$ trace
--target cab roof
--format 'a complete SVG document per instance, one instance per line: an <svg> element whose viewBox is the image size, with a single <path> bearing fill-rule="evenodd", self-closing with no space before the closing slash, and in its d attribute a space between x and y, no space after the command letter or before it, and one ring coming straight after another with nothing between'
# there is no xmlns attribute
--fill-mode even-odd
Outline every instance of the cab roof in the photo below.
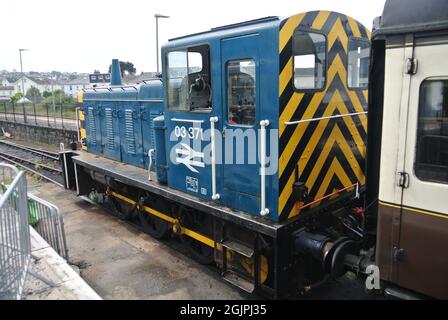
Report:
<svg viewBox="0 0 448 320"><path fill-rule="evenodd" d="M448 29L448 0L387 0L384 7L383 13L380 19L379 27L373 33L374 37L381 35L403 34L406 33L419 32L436 31L446 29Z"/></svg>
<svg viewBox="0 0 448 320"><path fill-rule="evenodd" d="M251 25L268 22L279 20L279 17L275 16L270 16L261 18L258 19L250 20L242 22L226 25L212 28L209 30L192 34L190 34L182 36L169 39L168 41L172 41L181 39L194 36L201 35L209 33L216 31L218 31L230 29L237 27L249 26Z"/></svg>

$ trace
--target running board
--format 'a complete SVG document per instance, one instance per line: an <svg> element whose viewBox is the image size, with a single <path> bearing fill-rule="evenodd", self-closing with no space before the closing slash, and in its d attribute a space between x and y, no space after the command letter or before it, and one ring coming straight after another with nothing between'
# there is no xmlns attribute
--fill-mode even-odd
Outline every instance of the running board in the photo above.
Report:
<svg viewBox="0 0 448 320"><path fill-rule="evenodd" d="M255 288L254 284L247 280L241 277L235 273L231 271L227 271L222 277L224 280L241 289L249 293L253 292Z"/></svg>

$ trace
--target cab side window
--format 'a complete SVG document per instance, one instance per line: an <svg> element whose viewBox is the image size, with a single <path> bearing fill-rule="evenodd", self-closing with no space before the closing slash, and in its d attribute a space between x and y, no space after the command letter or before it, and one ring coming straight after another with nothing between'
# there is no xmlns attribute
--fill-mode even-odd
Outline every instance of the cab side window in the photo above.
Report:
<svg viewBox="0 0 448 320"><path fill-rule="evenodd" d="M429 181L441 183L448 183L448 80L425 80L421 85L419 107L417 135L416 156L416 160L414 166L415 173L418 178L424 181Z"/></svg>
<svg viewBox="0 0 448 320"><path fill-rule="evenodd" d="M369 65L370 49L370 45L368 41L354 38L350 38L349 43L347 79L348 87L352 89L357 89L362 88L364 89L368 87Z"/></svg>
<svg viewBox="0 0 448 320"><path fill-rule="evenodd" d="M196 47L168 52L167 57L167 71L168 105L169 109L179 111L192 111L207 112L211 110L211 88L209 45L202 45Z"/></svg>
<svg viewBox="0 0 448 320"><path fill-rule="evenodd" d="M228 115L228 120L229 124L244 125L252 125L255 123L256 95L256 67L254 59L244 59L246 60L230 61L227 64L227 93Z"/></svg>
<svg viewBox="0 0 448 320"><path fill-rule="evenodd" d="M308 89L315 90L323 89L326 81L326 39L324 35L317 33L296 30L293 39L293 54L294 76L294 87L298 90L304 90Z"/></svg>

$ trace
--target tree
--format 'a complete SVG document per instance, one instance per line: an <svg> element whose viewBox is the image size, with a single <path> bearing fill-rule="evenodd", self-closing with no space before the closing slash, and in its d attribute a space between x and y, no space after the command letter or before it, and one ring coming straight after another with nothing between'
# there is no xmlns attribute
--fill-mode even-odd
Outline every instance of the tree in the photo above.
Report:
<svg viewBox="0 0 448 320"><path fill-rule="evenodd" d="M62 73L58 71L51 71L52 78L53 77L58 78L62 76Z"/></svg>
<svg viewBox="0 0 448 320"><path fill-rule="evenodd" d="M52 95L52 93L48 91L44 91L42 94L42 96L45 98L53 96Z"/></svg>
<svg viewBox="0 0 448 320"><path fill-rule="evenodd" d="M12 103L16 103L19 99L23 97L23 94L20 92L15 93L11 98L11 101Z"/></svg>
<svg viewBox="0 0 448 320"><path fill-rule="evenodd" d="M135 68L133 63L126 61L120 61L121 76L123 77L125 73L132 75L136 73L136 68ZM112 66L110 64L109 69L109 73L111 73L111 68Z"/></svg>
<svg viewBox="0 0 448 320"><path fill-rule="evenodd" d="M41 99L41 94L38 88L37 88L33 86L27 90L26 95L27 98L34 103L39 103Z"/></svg>
<svg viewBox="0 0 448 320"><path fill-rule="evenodd" d="M76 104L76 100L72 97L70 95L66 95L63 90L58 89L54 91L54 100L55 104L60 105L66 105L64 106L70 105L74 106ZM48 106L52 106L53 100L51 93L49 93L50 95L48 96L42 101L43 105Z"/></svg>

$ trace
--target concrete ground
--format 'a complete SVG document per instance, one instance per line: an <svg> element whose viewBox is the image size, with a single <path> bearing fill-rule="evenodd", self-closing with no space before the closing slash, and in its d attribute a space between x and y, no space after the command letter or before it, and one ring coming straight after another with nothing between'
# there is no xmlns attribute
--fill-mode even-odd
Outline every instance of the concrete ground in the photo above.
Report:
<svg viewBox="0 0 448 320"><path fill-rule="evenodd" d="M78 269L72 267L30 226L31 240L31 259L22 295L22 299L27 300L101 300L99 296L79 275L76 271Z"/></svg>

